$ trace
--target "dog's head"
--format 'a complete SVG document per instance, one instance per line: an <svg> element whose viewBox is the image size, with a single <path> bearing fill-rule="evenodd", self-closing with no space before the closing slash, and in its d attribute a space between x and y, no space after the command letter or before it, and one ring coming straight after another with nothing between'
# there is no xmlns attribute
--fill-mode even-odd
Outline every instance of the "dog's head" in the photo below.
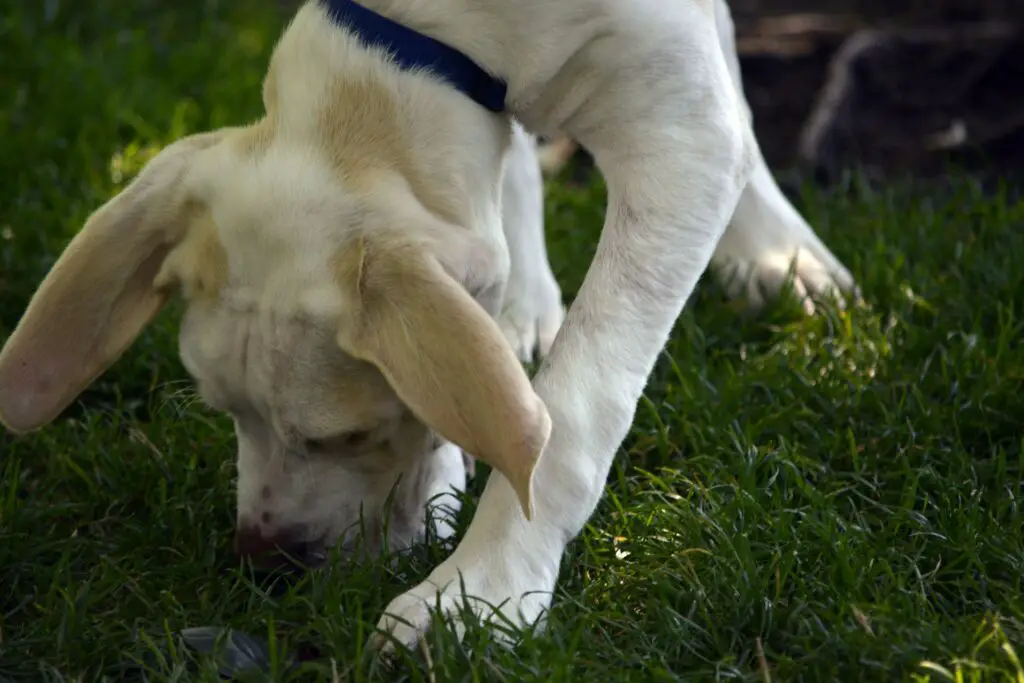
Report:
<svg viewBox="0 0 1024 683"><path fill-rule="evenodd" d="M43 281L0 354L0 421L16 434L34 430L50 422L123 353L170 297L178 294L188 302L180 333L180 357L207 403L233 416L238 440L238 524L244 536L292 548L320 549L345 542L358 520L377 522L396 482L407 517L406 541L423 531L425 497L463 479L460 447L503 473L515 489L529 517L532 474L550 433L550 418L496 324L471 293L487 284L489 253L470 232L444 222L417 203L398 177L383 172L353 190L303 145L274 142L266 120L258 125L185 137L161 151L125 189L90 216Z"/></svg>

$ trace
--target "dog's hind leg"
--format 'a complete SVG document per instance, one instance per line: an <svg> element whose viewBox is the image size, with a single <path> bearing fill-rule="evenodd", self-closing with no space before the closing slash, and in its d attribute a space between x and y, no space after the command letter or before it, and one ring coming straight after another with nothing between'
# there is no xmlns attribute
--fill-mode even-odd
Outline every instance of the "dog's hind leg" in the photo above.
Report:
<svg viewBox="0 0 1024 683"><path fill-rule="evenodd" d="M730 296L736 297L745 296L752 306L759 307L768 299L777 296L789 277L792 268L794 293L801 299L808 314L814 310L812 299L831 293L838 294L853 289L854 282L850 273L831 252L781 191L759 150L756 150L755 166L751 180L741 197L735 213L713 256L712 265ZM715 0L715 16L719 40L732 80L747 115L751 117L751 111L745 99L735 40L734 24L726 0Z"/></svg>
<svg viewBox="0 0 1024 683"><path fill-rule="evenodd" d="M545 243L544 220L544 189L534 138L517 123L514 127L511 151L506 158L502 192L502 206L504 231L510 254L511 270L498 323L522 361L532 361L537 353L541 358L548 353L565 315L559 285L550 267Z"/></svg>

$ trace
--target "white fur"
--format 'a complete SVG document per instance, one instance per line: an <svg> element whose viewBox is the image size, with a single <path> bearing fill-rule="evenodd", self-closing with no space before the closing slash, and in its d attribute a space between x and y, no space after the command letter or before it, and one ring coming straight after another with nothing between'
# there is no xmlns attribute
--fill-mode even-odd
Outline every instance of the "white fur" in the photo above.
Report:
<svg viewBox="0 0 1024 683"><path fill-rule="evenodd" d="M238 524L310 543L347 545L361 516L371 522L370 548L402 547L422 537L427 499L465 486L459 449L438 440L410 411L375 365L340 351L338 324L368 307L360 274L347 290L338 284L338 254L375 239L373 258L397 243L429 251L499 324L519 357L548 352L532 386L551 419L529 413L529 396L502 396L517 414L470 405L485 424L468 425L474 438L505 434L513 449L550 438L533 473L532 522L523 515L524 487L494 471L464 539L425 582L393 600L380 623L382 631L409 645L427 626L436 597L449 612L461 604L460 580L485 617L488 603L517 625L535 622L549 605L563 551L597 506L615 452L626 435L648 376L685 301L712 259L774 287L796 253L803 288L816 293L853 281L781 194L761 158L741 93L727 7L712 0L365 0L366 6L458 48L508 81L512 117L485 111L430 74L398 71L378 50L367 50L312 2L301 8L274 51L265 90L268 117L258 125L182 143L154 161L134 188L100 212L58 267L0 358L0 420L27 429L43 424L72 396L52 390L55 374L75 368L75 348L34 343L63 310L117 311L157 305L129 281L122 308L114 309L90 283L72 283L75 273L118 285L118 260L146 258L143 241L125 256L100 253L131 216L154 217L143 235L154 244L186 238L169 256L157 281L180 282L190 303L181 328L181 356L207 402L234 415L239 443ZM533 139L526 133L566 133L591 151L608 184L607 218L593 263L567 315L543 245L543 189ZM446 324L464 324L483 340L489 330L462 304L457 321L428 318L400 332L433 341L445 368L473 350L438 346ZM133 312L105 324L116 332L82 363L101 368L143 315ZM185 195L207 208L206 229L181 227ZM383 539L384 503L397 481L398 520ZM401 260L370 276L386 282ZM369 430L369 441L349 442L352 433ZM473 376L444 379L465 389ZM504 342L487 352L500 363ZM395 281L408 302L418 294ZM108 338L76 318L87 334ZM364 107L390 107L385 118ZM327 440L318 453L309 439Z"/></svg>
<svg viewBox="0 0 1024 683"><path fill-rule="evenodd" d="M551 412L555 429L538 470L537 519L529 524L515 510L515 496L503 478L492 475L467 534L455 551L425 582L392 602L379 626L407 645L428 625L429 609L440 592L442 608L455 613L468 595L482 616L501 614L500 622L518 625L536 622L549 604L565 544L579 532L599 500L614 453L625 436L646 379L674 321L714 251L715 261L745 278L756 305L763 299L756 282L776 293L790 268L789 258L799 253L797 289L814 293L850 288L853 280L779 191L761 156L750 127L749 109L743 99L728 7L723 2L639 0L575 0L556 3L483 1L466 17L460 2L419 3L394 1L369 3L416 27L426 27L508 78L515 114L536 133L566 132L592 152L609 185L608 217L595 260L534 384ZM537 301L536 295L521 292L521 281L548 277L548 264L518 262L514 251L506 311L517 299ZM552 306L538 303L537 328L556 315ZM531 337L513 332L509 340L528 356ZM542 272L517 281L516 269ZM521 240L534 239L526 224Z"/></svg>
<svg viewBox="0 0 1024 683"><path fill-rule="evenodd" d="M517 122L513 129L512 147L507 157L503 188L503 223L510 256L510 270L505 299L499 319L504 333L522 361L532 361L535 352L542 357L547 354L566 315L560 287L551 269L547 255L544 227L544 197L542 176L535 141Z"/></svg>

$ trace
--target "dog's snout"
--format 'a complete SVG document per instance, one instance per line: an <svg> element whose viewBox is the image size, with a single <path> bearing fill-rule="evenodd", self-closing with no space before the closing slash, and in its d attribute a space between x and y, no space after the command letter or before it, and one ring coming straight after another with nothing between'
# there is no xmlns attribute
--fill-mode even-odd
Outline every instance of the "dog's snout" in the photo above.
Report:
<svg viewBox="0 0 1024 683"><path fill-rule="evenodd" d="M256 558L276 552L284 539L279 536L275 537L266 537L258 526L241 526L236 530L233 545L234 552L242 558Z"/></svg>
<svg viewBox="0 0 1024 683"><path fill-rule="evenodd" d="M267 535L257 526L243 525L236 530L233 543L234 552L241 558L250 560L256 568L267 569L297 564L308 565L315 565L323 558L323 554L315 545L304 540L298 532L289 530Z"/></svg>

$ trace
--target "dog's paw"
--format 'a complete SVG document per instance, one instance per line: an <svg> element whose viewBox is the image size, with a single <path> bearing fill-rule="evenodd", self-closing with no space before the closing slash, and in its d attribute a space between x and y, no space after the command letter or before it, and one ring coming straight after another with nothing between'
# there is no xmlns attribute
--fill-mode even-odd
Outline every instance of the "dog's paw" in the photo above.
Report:
<svg viewBox="0 0 1024 683"><path fill-rule="evenodd" d="M760 221L733 220L717 247L712 260L715 273L731 298L744 298L753 309L759 309L769 300L777 298L788 282L807 313L814 314L816 301L831 297L842 307L850 297L856 300L860 296L851 273L832 253L804 220L791 208L782 220L773 219L770 214Z"/></svg>
<svg viewBox="0 0 1024 683"><path fill-rule="evenodd" d="M544 273L520 280L514 279L510 281L498 322L502 331L521 361L528 362L541 359L548 353L566 315L566 309L562 302L561 290L551 271L546 268Z"/></svg>
<svg viewBox="0 0 1024 683"><path fill-rule="evenodd" d="M489 627L497 641L507 645L514 643L522 629L536 623L543 617L550 603L554 586L552 582L531 572L527 563L491 555L459 562L457 550L450 558L437 567L423 583L396 598L389 604L380 620L371 644L385 654L393 652L396 645L412 648L429 631L434 615L438 613L450 619L458 639L463 639L466 618Z"/></svg>

